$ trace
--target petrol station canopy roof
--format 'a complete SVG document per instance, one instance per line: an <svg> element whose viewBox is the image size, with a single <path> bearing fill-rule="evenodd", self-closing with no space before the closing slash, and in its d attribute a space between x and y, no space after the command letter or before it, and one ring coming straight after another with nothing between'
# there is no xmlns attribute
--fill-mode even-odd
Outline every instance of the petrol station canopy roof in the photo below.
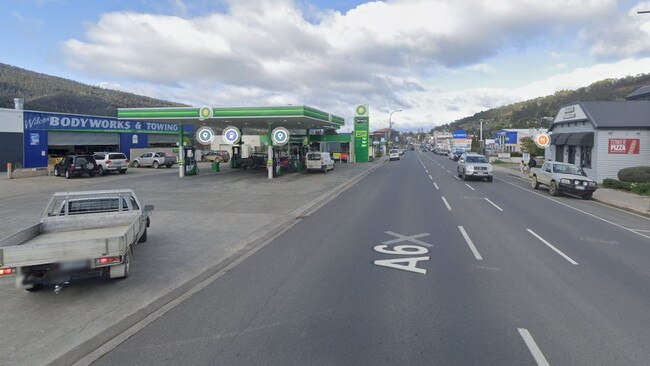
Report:
<svg viewBox="0 0 650 366"><path fill-rule="evenodd" d="M147 108L118 108L118 120L147 120L161 122L171 122L196 125L197 127L206 126L221 128L228 126L234 126L240 129L247 128L265 130L269 128L282 127L289 129L315 129L332 128L337 129L345 124L344 118L307 106L290 106L248 107L175 107Z"/></svg>

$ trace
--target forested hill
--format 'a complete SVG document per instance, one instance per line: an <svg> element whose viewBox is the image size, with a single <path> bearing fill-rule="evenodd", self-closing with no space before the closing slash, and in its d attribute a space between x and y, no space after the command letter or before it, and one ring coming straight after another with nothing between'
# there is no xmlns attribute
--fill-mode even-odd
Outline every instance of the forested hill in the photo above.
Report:
<svg viewBox="0 0 650 366"><path fill-rule="evenodd" d="M5 64L0 63L0 108L14 108L14 98L21 97L25 99L24 109L29 110L108 116L117 116L117 108L140 107L184 106L184 105L119 91L88 85L62 78L34 72Z"/></svg>
<svg viewBox="0 0 650 366"><path fill-rule="evenodd" d="M503 128L513 128L546 127L550 126L550 122L542 121L542 117L555 117L559 109L562 105L576 101L591 101L624 100L627 95L644 86L650 85L650 74L642 74L634 77L630 76L620 79L607 79L593 83L589 86L570 91L566 90L559 91L552 95L547 96L486 110L445 125L436 127L435 130L444 130L453 131L457 129L462 129L472 132L477 132L480 118L484 120L484 135L491 136L495 132Z"/></svg>

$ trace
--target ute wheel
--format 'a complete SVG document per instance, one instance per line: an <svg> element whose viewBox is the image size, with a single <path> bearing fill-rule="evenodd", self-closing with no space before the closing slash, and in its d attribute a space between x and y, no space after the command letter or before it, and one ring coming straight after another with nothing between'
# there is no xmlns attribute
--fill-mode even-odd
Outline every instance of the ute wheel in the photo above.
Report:
<svg viewBox="0 0 650 366"><path fill-rule="evenodd" d="M172 164L167 164L166 167L168 168L170 168L174 165Z"/></svg>
<svg viewBox="0 0 650 366"><path fill-rule="evenodd" d="M98 168L98 175L104 175L105 173L103 167L100 165Z"/></svg>
<svg viewBox="0 0 650 366"><path fill-rule="evenodd" d="M459 168L457 166L457 175L458 177L462 177L462 173L461 175Z"/></svg>
<svg viewBox="0 0 650 366"><path fill-rule="evenodd" d="M147 241L147 230L146 228L143 234L138 241L138 243L143 243Z"/></svg>
<svg viewBox="0 0 650 366"><path fill-rule="evenodd" d="M462 179L465 181L469 180L468 179L468 178L466 174L465 170L464 170L462 175Z"/></svg>
<svg viewBox="0 0 650 366"><path fill-rule="evenodd" d="M137 160L133 162L133 167L137 168L139 167L139 163Z"/></svg>
<svg viewBox="0 0 650 366"><path fill-rule="evenodd" d="M55 175L53 176L58 176L56 177L60 176L60 174L58 170L59 169L55 167L54 170L53 174Z"/></svg>
<svg viewBox="0 0 650 366"><path fill-rule="evenodd" d="M153 168L158 169L160 166L158 162L156 161L154 161L152 165Z"/></svg>
<svg viewBox="0 0 650 366"><path fill-rule="evenodd" d="M593 198L593 192L588 192L590 193L586 193L581 196L583 200L589 200Z"/></svg>
<svg viewBox="0 0 650 366"><path fill-rule="evenodd" d="M24 289L27 291L30 292L37 292L43 289L43 284L41 283L36 283L38 284L33 284L32 287Z"/></svg>
<svg viewBox="0 0 650 366"><path fill-rule="evenodd" d="M488 182L492 182L493 181L493 177L488 177L487 180Z"/></svg>
<svg viewBox="0 0 650 366"><path fill-rule="evenodd" d="M557 185L555 181L552 181L550 184L549 191L550 195L555 196L556 196L559 194Z"/></svg>
<svg viewBox="0 0 650 366"><path fill-rule="evenodd" d="M72 177L72 176L68 170L66 168L65 175L66 179L71 179Z"/></svg>
<svg viewBox="0 0 650 366"><path fill-rule="evenodd" d="M539 187L539 183L538 183L536 175L535 174L532 178L531 185L533 189L538 189Z"/></svg>
<svg viewBox="0 0 650 366"><path fill-rule="evenodd" d="M125 168L124 170L120 170L119 173L121 174L125 174L127 171Z"/></svg>

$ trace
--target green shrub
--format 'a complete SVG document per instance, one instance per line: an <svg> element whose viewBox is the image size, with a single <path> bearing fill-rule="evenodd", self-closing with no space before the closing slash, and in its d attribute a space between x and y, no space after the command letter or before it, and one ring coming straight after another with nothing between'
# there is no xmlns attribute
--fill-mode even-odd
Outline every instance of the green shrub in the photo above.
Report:
<svg viewBox="0 0 650 366"><path fill-rule="evenodd" d="M620 170L617 175L619 180L624 182L645 183L650 183L650 166L641 166L637 167L624 168Z"/></svg>
<svg viewBox="0 0 650 366"><path fill-rule="evenodd" d="M644 183L626 182L608 178L603 180L602 186L607 188L618 189L622 190L629 191L642 195L650 195L650 183Z"/></svg>

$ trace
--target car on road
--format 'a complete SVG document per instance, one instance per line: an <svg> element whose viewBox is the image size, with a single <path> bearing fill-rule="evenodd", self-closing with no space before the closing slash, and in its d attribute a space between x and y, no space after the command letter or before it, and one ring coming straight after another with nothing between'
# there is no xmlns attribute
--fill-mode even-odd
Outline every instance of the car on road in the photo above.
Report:
<svg viewBox="0 0 650 366"><path fill-rule="evenodd" d="M212 162L225 163L229 161L230 159L230 155L228 151L224 150L215 150L217 151L212 150L214 151L209 151L204 154L202 154L201 159L202 161L207 162Z"/></svg>
<svg viewBox="0 0 650 366"><path fill-rule="evenodd" d="M450 159L454 161L458 161L460 157L464 154L464 151L460 150L454 150L448 153L449 160Z"/></svg>
<svg viewBox="0 0 650 366"><path fill-rule="evenodd" d="M331 156L329 152L308 152L306 162L306 167L307 171L319 170L320 171L326 172L329 170L333 170L335 163Z"/></svg>
<svg viewBox="0 0 650 366"><path fill-rule="evenodd" d="M549 192L552 196L556 196L563 192L579 196L583 199L591 199L597 188L597 182L587 176L582 168L573 164L549 161L543 163L541 167L531 169L530 174L532 188L537 189L542 185L549 187Z"/></svg>
<svg viewBox="0 0 650 366"><path fill-rule="evenodd" d="M489 183L493 181L494 169L485 156L475 153L465 153L458 159L457 170L457 175L466 181L472 178L486 179Z"/></svg>
<svg viewBox="0 0 650 366"><path fill-rule="evenodd" d="M134 159L132 164L134 168L143 167L147 167L149 166L157 169L163 166L170 168L177 163L177 158L173 155L162 152L148 152Z"/></svg>
<svg viewBox="0 0 650 366"><path fill-rule="evenodd" d="M53 171L55 176L64 176L68 179L75 177L80 177L86 175L90 177L93 177L99 173L97 163L92 155L69 155L55 165Z"/></svg>
<svg viewBox="0 0 650 366"><path fill-rule="evenodd" d="M129 162L128 158L123 153L111 152L96 152L93 156L98 166L98 174L103 175L110 172L118 172L121 174L125 174L128 168Z"/></svg>
<svg viewBox="0 0 650 366"><path fill-rule="evenodd" d="M391 161L396 160L400 160L400 154L398 149L390 149L389 152L389 160Z"/></svg>

